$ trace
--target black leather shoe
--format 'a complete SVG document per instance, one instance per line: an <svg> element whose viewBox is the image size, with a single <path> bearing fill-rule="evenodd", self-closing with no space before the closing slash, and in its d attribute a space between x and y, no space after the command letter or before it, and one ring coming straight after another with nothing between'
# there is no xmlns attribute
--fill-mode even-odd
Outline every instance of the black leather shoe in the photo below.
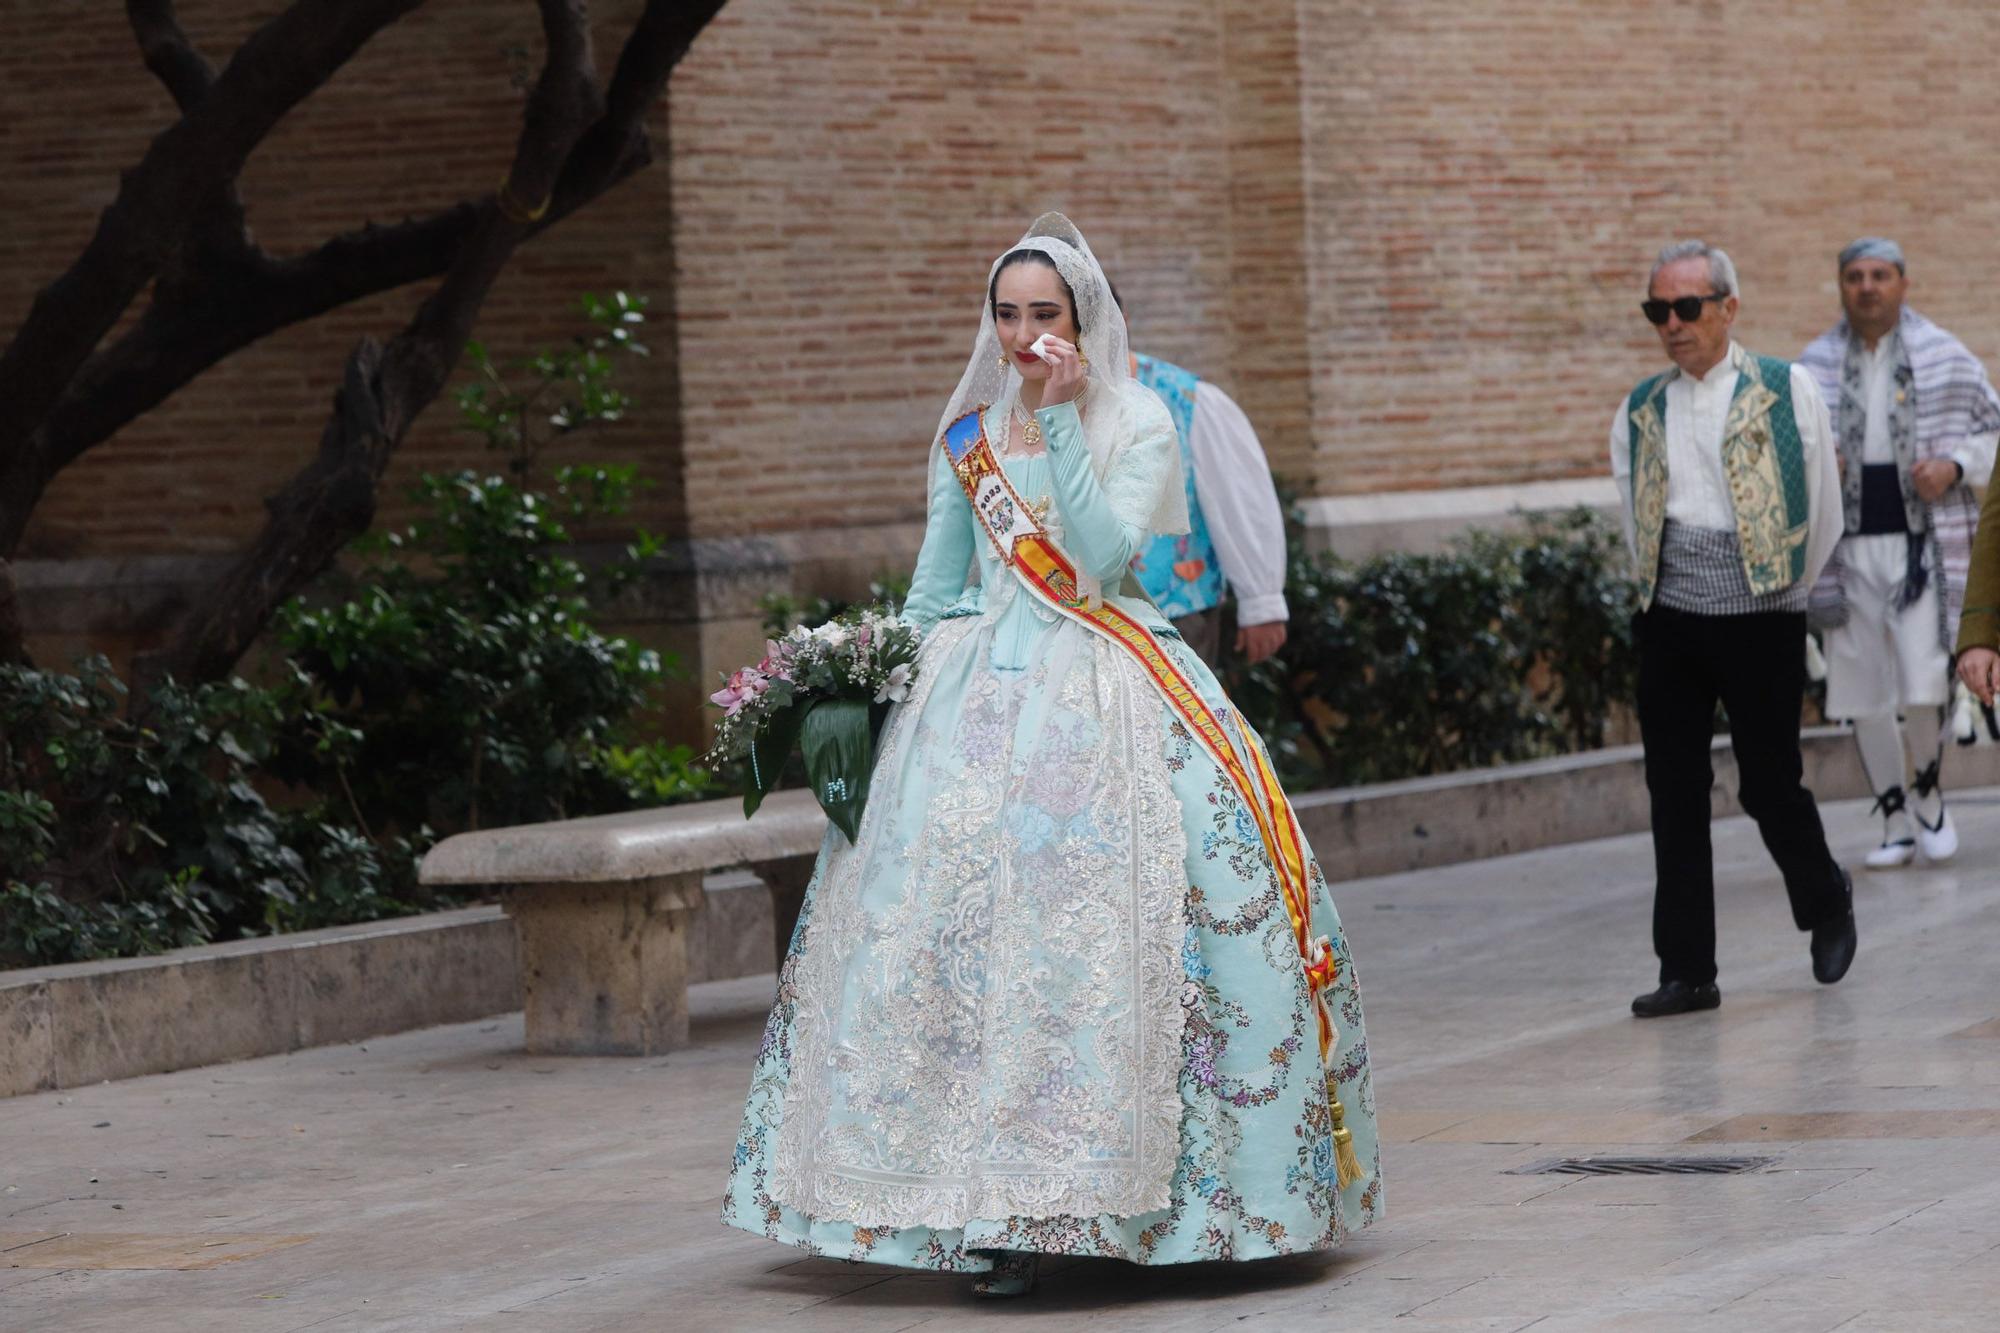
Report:
<svg viewBox="0 0 2000 1333"><path fill-rule="evenodd" d="M1846 898L1850 905L1847 911L1834 921L1815 927L1812 932L1810 952L1815 979L1825 985L1839 982L1849 969L1857 949L1856 921L1851 907L1852 879L1843 868L1842 873Z"/></svg>
<svg viewBox="0 0 2000 1333"><path fill-rule="evenodd" d="M1641 1019L1720 1008L1720 991L1714 983L1694 985L1677 980L1664 982L1656 991L1635 998L1631 1003L1632 1012Z"/></svg>

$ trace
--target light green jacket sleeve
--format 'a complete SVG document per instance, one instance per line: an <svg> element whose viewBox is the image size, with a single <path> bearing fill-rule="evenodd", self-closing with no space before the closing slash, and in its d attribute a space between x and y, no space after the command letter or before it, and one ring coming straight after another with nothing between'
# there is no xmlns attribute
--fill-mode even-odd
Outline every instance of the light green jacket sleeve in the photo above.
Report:
<svg viewBox="0 0 2000 1333"><path fill-rule="evenodd" d="M1083 571L1108 586L1120 579L1147 538L1146 524L1159 502L1163 487L1175 476L1180 448L1164 409L1158 415L1165 428L1148 427L1140 437L1119 452L1101 485L1096 475L1075 404L1065 403L1039 410L1036 415L1049 448L1053 478L1064 531L1062 545Z"/></svg>
<svg viewBox="0 0 2000 1333"><path fill-rule="evenodd" d="M971 510L942 449L935 450L929 491L925 534L903 613L904 619L926 628L963 594L968 582L975 535Z"/></svg>

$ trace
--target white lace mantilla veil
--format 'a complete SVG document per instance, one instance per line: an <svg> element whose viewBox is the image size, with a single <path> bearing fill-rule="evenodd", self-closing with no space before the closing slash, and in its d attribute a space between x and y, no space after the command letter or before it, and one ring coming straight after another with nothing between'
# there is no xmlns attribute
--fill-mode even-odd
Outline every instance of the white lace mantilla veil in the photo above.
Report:
<svg viewBox="0 0 2000 1333"><path fill-rule="evenodd" d="M1134 440L1139 423L1166 415L1156 396L1132 378L1125 322L1102 269L1079 229L1063 213L1049 212L1039 216L1019 241L995 259L980 293L979 330L968 366L949 400L934 437L940 445L945 428L967 412L990 406L1009 412L1017 397L1022 380L1009 357L1003 355L988 296L1001 259L1017 249L1037 250L1049 255L1074 298L1084 354L1089 360L1088 385L1079 409L1096 475L1103 481L1121 448ZM1185 482L1176 448L1173 469L1147 527L1155 533L1172 535L1190 531Z"/></svg>

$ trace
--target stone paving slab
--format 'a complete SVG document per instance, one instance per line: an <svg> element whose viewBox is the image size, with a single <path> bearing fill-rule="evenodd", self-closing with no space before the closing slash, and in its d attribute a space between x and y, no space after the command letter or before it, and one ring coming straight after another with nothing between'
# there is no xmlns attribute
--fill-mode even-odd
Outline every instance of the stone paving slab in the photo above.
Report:
<svg viewBox="0 0 2000 1333"><path fill-rule="evenodd" d="M1653 1330L1985 1329L2000 1303L2000 996L1991 959L2000 933L2000 802L1959 804L1964 850L1955 866L1860 877L1861 955L1845 983L1816 987L1774 871L1745 820L1717 827L1723 1009L1641 1024L1624 1007L1649 982L1650 847L1638 836L1336 886L1368 1002L1388 1178L1388 1219L1336 1255L1149 1271L1101 1261L1051 1261L1032 1300L982 1305L955 1279L819 1260L718 1226L715 1213L772 979L749 978L700 987L693 1049L631 1060L524 1056L519 1016L0 1102L0 1331L21 1330L528 1330L945 1330L996 1319L1013 1328L1205 1333L1226 1328ZM1770 1155L1767 1170L1726 1178L1509 1175L1558 1156ZM1838 852L1855 862L1874 838L1862 804L1826 807ZM106 1255L197 1262L205 1249L242 1256L202 1268L89 1266ZM78 1257L73 1267L19 1267L21 1254L60 1242Z"/></svg>

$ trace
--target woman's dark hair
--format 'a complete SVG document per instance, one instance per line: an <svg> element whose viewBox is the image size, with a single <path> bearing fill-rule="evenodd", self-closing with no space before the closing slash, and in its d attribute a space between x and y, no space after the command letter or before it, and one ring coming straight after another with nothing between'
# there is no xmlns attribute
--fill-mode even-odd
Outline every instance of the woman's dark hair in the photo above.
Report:
<svg viewBox="0 0 2000 1333"><path fill-rule="evenodd" d="M989 287L989 311L994 313L997 319L997 284L1000 274L1017 263L1032 262L1045 266L1055 272L1068 300L1079 337L1084 333L1080 310L1073 291L1050 255L1043 250L1031 248L1020 248L1005 254L996 266Z"/></svg>

